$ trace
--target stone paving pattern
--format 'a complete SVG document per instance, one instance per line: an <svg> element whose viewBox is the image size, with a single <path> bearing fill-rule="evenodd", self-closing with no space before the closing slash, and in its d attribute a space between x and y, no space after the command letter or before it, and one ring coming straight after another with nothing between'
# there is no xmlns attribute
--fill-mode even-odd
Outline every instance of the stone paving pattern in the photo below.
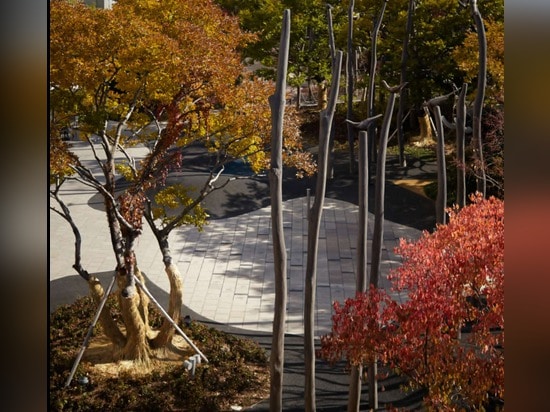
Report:
<svg viewBox="0 0 550 412"><path fill-rule="evenodd" d="M184 291L184 305L207 319L250 331L270 332L272 328L275 295L273 255L271 246L270 207L260 209L234 217L210 220L201 233L195 227L181 227L172 232L170 239L173 258L181 273ZM341 200L327 198L324 205L319 243L317 282L316 337L331 332L332 301L342 301L355 295L355 269L358 228L358 206ZM83 267L98 277L106 287L112 275L114 257L111 247L106 218L101 210L101 200L92 189L77 181L65 183L61 195L71 208L71 212L82 233ZM283 214L286 246L288 254L288 299L286 332L293 334L303 334L303 310L307 239L307 198L303 196L285 201ZM72 268L74 261L74 236L68 224L54 212L50 211L50 311L81 296L87 295L87 285ZM150 291L160 290L166 292L157 298L163 305L169 286L156 240L147 226L136 247L139 266L146 276ZM384 244L382 252L380 287L388 288L387 273L400 264L400 258L393 252L400 238L415 239L421 235L420 230L387 220L384 225ZM74 149L86 165L97 174L98 170L85 143L73 143ZM369 213L369 255L374 216ZM145 149L133 148L133 154L139 157Z"/></svg>

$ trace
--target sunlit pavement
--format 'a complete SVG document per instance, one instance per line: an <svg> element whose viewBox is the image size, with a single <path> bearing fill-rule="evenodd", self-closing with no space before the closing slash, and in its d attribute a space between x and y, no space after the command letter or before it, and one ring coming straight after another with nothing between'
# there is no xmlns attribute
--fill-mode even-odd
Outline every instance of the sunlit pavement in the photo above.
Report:
<svg viewBox="0 0 550 412"><path fill-rule="evenodd" d="M201 233L193 227L183 227L172 231L170 245L173 257L182 275L184 295L184 316L187 308L210 320L250 331L268 332L272 330L275 292L270 213L269 206L233 217L211 220ZM342 301L355 295L356 248L358 231L358 207L346 201L326 198L324 206L319 242L317 277L316 336L330 332L333 300ZM70 207L72 215L82 234L82 265L89 272L97 275L106 287L112 275L115 263L105 215L101 210L102 202L94 190L77 181L69 181L64 186L60 194ZM288 261L287 279L288 283L287 333L303 334L304 281L307 255L307 200L306 196L284 201L284 227ZM86 282L78 276L72 267L74 260L74 237L69 224L50 210L50 311L88 293ZM157 242L147 225L137 243L136 250L139 268L145 273L150 291L165 305L169 284L163 265ZM382 253L380 286L388 288L387 273L400 264L400 258L393 252L400 238L415 239L421 235L420 230L387 220L384 225L384 244ZM91 150L84 143L76 142L73 147L84 163L97 173ZM369 253L374 221L371 213L368 222L369 236ZM145 148L133 148L133 154L138 157L147 153Z"/></svg>

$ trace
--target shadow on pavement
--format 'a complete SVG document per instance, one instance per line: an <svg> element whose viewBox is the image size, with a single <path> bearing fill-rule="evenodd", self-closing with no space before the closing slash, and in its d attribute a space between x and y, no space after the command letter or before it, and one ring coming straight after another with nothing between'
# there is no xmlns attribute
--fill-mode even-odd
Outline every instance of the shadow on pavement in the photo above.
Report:
<svg viewBox="0 0 550 412"><path fill-rule="evenodd" d="M345 411L347 406L349 375L343 362L333 366L322 360L316 360L316 397L317 411ZM284 411L304 411L304 384L305 380L304 369L303 336L286 334L285 339L285 359L283 389L283 397ZM86 282L77 275L73 275L50 281L50 313L60 306L74 302L78 298L88 295L88 287ZM391 376L385 380L379 381L379 388L385 388L379 394L381 406L391 403L395 406L415 409L421 402L421 397L418 393L406 394L400 391L400 385L403 381L395 376ZM224 332L237 336L254 340L269 353L271 346L271 333L258 332L246 330L215 322L200 315L184 305L182 309L182 316L189 315L192 321L199 322ZM147 287L156 300L166 309L169 298L168 293L155 285L144 275ZM101 281L102 285L106 289L113 276L113 271L92 274ZM253 411L269 411L269 398L247 409ZM368 387L363 384L361 410L368 410ZM320 348L319 340L316 340L316 349Z"/></svg>
<svg viewBox="0 0 550 412"><path fill-rule="evenodd" d="M417 159L409 159L410 167L399 167L397 156L388 156L386 170L385 205L385 218L396 223L422 230L432 231L435 226L435 208L434 201L413 191L397 185L392 182L403 179L415 179L421 181L435 180L436 175L435 164ZM251 172L245 163L241 162L232 165L227 169L233 173L223 173L216 184L223 184L227 179L238 177L222 189L211 192L202 203L203 207L209 214L212 220L237 216L271 205L268 175L251 175L247 178L243 178ZM208 177L208 168L212 161L200 146L186 148L182 167L176 171L172 171L167 178L167 184L180 183L197 193L199 188L203 187ZM346 156L341 156L334 160L334 178L327 180L326 197L358 204L358 176L350 174ZM307 188L311 189L311 196L315 195L316 176L299 179L295 177L295 170L285 167L283 179L283 200L306 196ZM103 197L97 194L90 198L88 204L95 209L103 209ZM374 213L375 185L369 184L369 211ZM121 191L129 185L123 178L119 178L116 183ZM160 190L160 185L153 192Z"/></svg>

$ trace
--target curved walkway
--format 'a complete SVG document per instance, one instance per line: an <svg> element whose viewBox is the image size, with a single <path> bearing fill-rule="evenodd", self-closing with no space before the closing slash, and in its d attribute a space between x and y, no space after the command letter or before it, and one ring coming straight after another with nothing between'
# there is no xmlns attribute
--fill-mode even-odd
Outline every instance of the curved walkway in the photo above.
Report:
<svg viewBox="0 0 550 412"><path fill-rule="evenodd" d="M268 332L272 330L275 291L271 237L270 206L231 218L212 220L200 233L193 227L178 228L171 237L171 248L175 262L180 270L184 287L184 303L191 310L210 320L251 331ZM317 283L316 336L330 332L332 301L342 301L355 294L355 270L358 209L356 205L341 200L325 199L319 243ZM303 334L303 310L307 239L307 197L302 197L284 201L284 226L288 260L288 286L287 333ZM52 214L50 241L50 309L88 293L84 281L74 274L72 266L74 239L69 227L62 219ZM83 248L84 267L91 273L99 273L107 282L113 261L105 219L100 212L85 205L72 205L75 219L84 221L83 239L93 239L93 246ZM140 239L136 249L139 263L149 282L162 291L161 302L169 290L169 283L164 271L158 247L152 234L147 231ZM393 251L401 237L409 239L417 238L421 232L416 229L386 221L384 232L384 247L382 253L381 287L387 285L385 274L401 262ZM373 216L369 215L369 228L373 227Z"/></svg>
<svg viewBox="0 0 550 412"><path fill-rule="evenodd" d="M209 319L243 329L268 332L272 330L275 292L273 258L270 226L270 206L240 216L212 221L201 233L192 228L180 229L172 241L171 247L182 275L184 287L184 301L190 309ZM319 244L317 283L316 335L330 332L332 302L337 300L342 302L355 294L355 260L358 225L357 220L357 207L351 203L327 198L324 209ZM303 310L307 239L307 198L303 197L285 201L283 214L286 246L288 255L288 286L287 333L303 334ZM387 274L389 270L399 264L399 257L392 252L400 237L415 238L420 234L418 230L387 222L382 260L382 273ZM161 275L150 279L164 290L167 285L166 276ZM381 287L387 285L383 275Z"/></svg>
<svg viewBox="0 0 550 412"><path fill-rule="evenodd" d="M172 254L182 274L185 306L203 318L245 330L267 332L272 330L275 291L271 235L270 206L227 218L211 219L200 233L193 227L182 227L175 230L170 237ZM328 333L331 326L332 304L335 300L342 302L355 294L355 268L358 227L358 208L354 203L326 197L322 218L319 243L317 285L316 336ZM71 212L82 233L82 266L108 284L114 262L106 219L102 211L102 203L92 190L77 181L70 181L62 189L62 196L71 208ZM307 197L298 197L284 201L284 226L288 260L288 284L287 333L303 334L304 279L306 266L307 232ZM74 256L74 238L68 224L56 214L50 211L50 311L88 293L86 284L77 276L72 268ZM156 240L147 226L137 244L138 263L147 278L149 287L162 304L166 304L169 287ZM384 240L381 265L381 287L388 287L386 276L390 270L400 264L400 258L393 253L401 238L416 239L422 232L417 228L386 220L384 227ZM93 166L89 148L77 142L74 147L81 159ZM369 214L369 240L372 235L373 215ZM344 190L353 198L353 187ZM230 184L226 190L239 190Z"/></svg>
<svg viewBox="0 0 550 412"><path fill-rule="evenodd" d="M173 255L182 275L184 292L184 314L230 333L253 339L269 352L271 343L274 296L273 256L271 246L269 191L265 178L251 181L240 180L241 186L230 184L224 191L214 192L205 204L213 218L201 233L191 227L175 229L170 238ZM338 164L338 178L328 183L319 244L317 284L316 335L320 336L331 331L331 302L355 295L355 267L358 224L357 181L345 173L348 167L345 160ZM307 187L315 187L314 179L308 181L291 179L287 184L283 183L285 240L288 254L288 297L283 399L284 411L304 411L304 380L303 329L303 301L307 238L307 198L303 196ZM400 238L417 239L423 230L434 227L434 206L432 201L394 183L403 179L433 179L433 165L415 161L406 169L399 169L391 158L388 166L381 286L387 287L387 272L401 263L393 251ZM114 261L102 199L86 186L74 181L66 183L61 193L82 233L82 265L107 285L112 277ZM50 312L60 305L70 303L79 297L88 295L87 285L74 271L74 237L68 224L55 213L50 211L50 285L49 294ZM348 375L344 365L333 367L324 362L316 361L316 404L319 411L337 411L346 409L348 393ZM157 243L149 228L145 227L137 245L139 263L146 276L148 288L165 308L168 301L168 285ZM378 383L386 388L379 393L380 404L408 408L421 403L421 395L401 393L394 376ZM84 143L75 142L73 148L83 163L100 175L89 148ZM269 401L265 400L249 409L260 412L269 411ZM361 410L368 409L367 388L363 385ZM369 214L369 239L372 234L373 216ZM373 187L369 187L369 198L374 199Z"/></svg>

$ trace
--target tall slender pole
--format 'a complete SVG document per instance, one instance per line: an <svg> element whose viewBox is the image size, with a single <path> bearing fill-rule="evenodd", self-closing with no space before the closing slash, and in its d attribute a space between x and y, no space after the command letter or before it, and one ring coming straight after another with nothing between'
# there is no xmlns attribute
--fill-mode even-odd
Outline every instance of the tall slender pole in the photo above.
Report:
<svg viewBox="0 0 550 412"><path fill-rule="evenodd" d="M92 322L89 327L83 343L76 358L67 380L65 384L65 388L69 386L73 378L77 368L86 349L87 348L93 332L93 330L96 325L98 321L105 304L108 297L111 292L115 282L116 276L116 271L106 291L103 296L97 309Z"/></svg>
<svg viewBox="0 0 550 412"><path fill-rule="evenodd" d="M466 203L465 163L465 141L466 119L466 106L465 101L468 85L467 83L464 83L459 94L456 111L456 131L457 163L457 203L460 207L464 207Z"/></svg>
<svg viewBox="0 0 550 412"><path fill-rule="evenodd" d="M336 55L336 51L333 28L332 7L330 4L327 4L327 21L329 37L329 47L331 58L331 68L335 63ZM335 129L331 127L331 131L329 139L329 155L327 161L327 177L331 180L334 176L334 131ZM335 85L333 81L331 87L335 87L339 89L340 84L336 84Z"/></svg>
<svg viewBox="0 0 550 412"><path fill-rule="evenodd" d="M367 255L368 213L368 180L369 176L368 169L369 165L368 158L368 139L366 131L360 131L358 135L359 145L358 149L359 167L358 171L359 175L359 230L357 252L356 293L365 292L366 288L367 272ZM348 397L348 411L355 411L359 410L361 394L363 367L362 365L355 365L351 367Z"/></svg>
<svg viewBox="0 0 550 412"><path fill-rule="evenodd" d="M437 158L436 158L438 173L437 193L436 200L436 220L438 224L446 224L446 212L445 212L447 200L446 168L444 134L441 111L439 106L434 106L432 109L434 114L437 133Z"/></svg>
<svg viewBox="0 0 550 412"><path fill-rule="evenodd" d="M445 155L444 134L442 117L440 108L440 104L447 100L450 95L454 94L454 92L446 95L435 97L431 99L425 104L430 110L432 112L435 119L435 127L437 138L437 147L436 152L437 158L437 172L438 176L437 185L436 208L436 223L441 224L446 223L446 215L445 211L447 200L447 181Z"/></svg>
<svg viewBox="0 0 550 412"><path fill-rule="evenodd" d="M328 153L328 145L338 94L338 87L331 87L327 108L321 112L319 137L320 141L316 190L312 207L308 211L308 238L304 305L304 346L305 368L305 408L307 412L315 412L315 357L314 334L314 320L316 296L318 245L321 219L326 189ZM331 83L336 86L339 82L343 53L339 49L336 53L336 58L332 70L332 78Z"/></svg>
<svg viewBox="0 0 550 412"><path fill-rule="evenodd" d="M400 83L402 84L407 82L407 64L409 56L409 44L413 27L413 18L416 7L416 0L409 0L405 33L403 40L403 45L400 72ZM397 122L399 153L399 161L401 167L406 167L406 160L404 150L405 141L403 124L407 101L407 89L404 89L401 94L398 107Z"/></svg>
<svg viewBox="0 0 550 412"><path fill-rule="evenodd" d="M275 302L273 326L272 347L270 359L270 411L282 411L282 404L284 363L284 333L286 318L287 290L287 256L284 236L282 202L282 189L283 167L282 163L283 129L284 112L285 108L286 83L290 37L290 9L285 9L283 17L278 62L276 89L274 95L269 97L272 119L271 144L271 164L269 173L274 264Z"/></svg>
<svg viewBox="0 0 550 412"><path fill-rule="evenodd" d="M384 0L377 20L375 20L371 39L371 55L369 73L369 84L367 94L367 116L370 117L374 116L375 106L374 108L375 86L375 82L377 63L377 38L382 22L387 3L388 0ZM375 139L376 131L375 124L372 122L368 131L368 138L370 139L369 146L369 164L373 166L376 156L376 137Z"/></svg>
<svg viewBox="0 0 550 412"><path fill-rule="evenodd" d="M371 266L371 270L369 284L378 289L383 237L385 198L385 172L387 145L389 136L389 132L396 96L406 84L402 84L394 87L389 87L384 80L383 84L390 93L381 129L380 138L380 143L378 153L375 192L374 221ZM369 404L371 409L376 410L378 406L377 363L376 358L368 366L369 388Z"/></svg>
<svg viewBox="0 0 550 412"><path fill-rule="evenodd" d="M382 116L380 115L367 119L355 125L356 129L360 130L358 135L359 141L359 148L358 152L359 162L359 216L358 220L359 228L359 233L357 243L357 259L356 292L361 293L366 292L367 278L367 269L368 207L368 191L369 173L368 150L368 138L367 131L370 126L370 123ZM355 411L359 409L361 393L361 380L363 369L362 365L352 366L350 376L348 411Z"/></svg>
<svg viewBox="0 0 550 412"><path fill-rule="evenodd" d="M477 0L470 0L471 11L477 31L479 52L478 61L478 77L476 93L473 110L473 128L474 150L476 156L477 166L476 175L477 189L485 198L486 194L486 177L485 164L483 156L483 141L481 133L481 123L483 108L483 103L485 95L485 90L487 82L487 46L485 29L482 17L477 6Z"/></svg>
<svg viewBox="0 0 550 412"><path fill-rule="evenodd" d="M355 84L355 53L353 45L353 24L354 6L355 2L354 0L350 0L348 8L348 27L347 50L346 79L347 109L347 118L350 120L354 120L353 105L353 96ZM352 175L355 171L354 137L355 135L354 130L352 126L348 124L347 131L349 158L349 170Z"/></svg>

